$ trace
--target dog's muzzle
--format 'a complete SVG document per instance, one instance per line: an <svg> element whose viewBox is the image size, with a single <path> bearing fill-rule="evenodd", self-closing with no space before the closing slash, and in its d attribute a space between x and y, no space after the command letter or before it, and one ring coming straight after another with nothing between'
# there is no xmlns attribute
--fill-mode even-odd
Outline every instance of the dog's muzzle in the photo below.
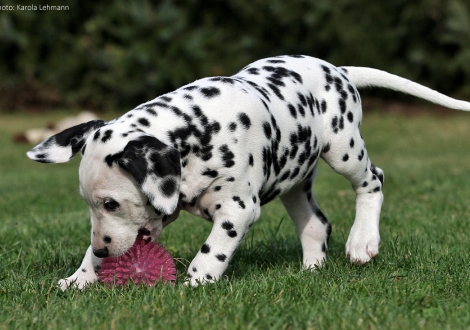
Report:
<svg viewBox="0 0 470 330"><path fill-rule="evenodd" d="M93 253L96 257L100 258L104 258L108 256L109 255L109 251L107 247L103 247L105 248L94 250L96 249L93 249Z"/></svg>

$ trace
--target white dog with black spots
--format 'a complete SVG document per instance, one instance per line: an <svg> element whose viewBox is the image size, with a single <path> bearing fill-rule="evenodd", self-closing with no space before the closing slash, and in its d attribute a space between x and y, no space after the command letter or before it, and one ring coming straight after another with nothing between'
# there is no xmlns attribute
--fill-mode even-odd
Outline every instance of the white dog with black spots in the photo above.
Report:
<svg viewBox="0 0 470 330"><path fill-rule="evenodd" d="M252 63L233 76L204 78L139 106L117 119L107 122L95 120L68 129L46 140L27 153L31 159L46 163L66 162L80 151L82 155L79 171L80 193L88 204L91 218L91 243L79 268L73 275L58 282L63 291L71 285L81 288L98 280L96 273L103 257L122 255L133 245L137 235L156 240L163 228L176 219L182 209L213 222L212 230L188 268L187 279L190 285L219 280L245 235L260 215L261 205L279 197L296 226L303 250L303 267L313 269L325 262L331 225L316 203L311 188L315 175L318 158L322 159L351 183L356 195L356 216L346 244L346 255L353 263L365 263L377 256L379 248L379 220L383 196L382 189L384 178L382 170L372 164L359 130L362 118L361 101L357 88L368 86L384 87L413 95L450 108L470 111L470 103L453 99L411 81L376 69L357 67L337 67L318 59L300 55L268 58Z"/></svg>

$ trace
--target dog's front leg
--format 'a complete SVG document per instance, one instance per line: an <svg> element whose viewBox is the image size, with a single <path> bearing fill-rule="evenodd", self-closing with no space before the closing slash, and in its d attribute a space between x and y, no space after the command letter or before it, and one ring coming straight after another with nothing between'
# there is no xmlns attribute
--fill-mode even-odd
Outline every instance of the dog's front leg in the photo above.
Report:
<svg viewBox="0 0 470 330"><path fill-rule="evenodd" d="M194 286L208 282L213 282L218 280L226 270L231 259L251 225L259 218L260 212L259 204L255 202L244 202L236 196L235 200L238 209L228 208L224 203L222 210L225 206L227 212L216 212L213 217L214 224L210 234L205 242L191 263L188 270L188 284Z"/></svg>
<svg viewBox="0 0 470 330"><path fill-rule="evenodd" d="M83 260L80 266L74 274L69 277L65 279L60 280L58 284L64 292L68 287L73 286L79 289L83 289L87 284L91 284L98 280L98 277L96 273L98 271L102 261L102 259L95 256L93 253L91 245L90 245L86 252Z"/></svg>

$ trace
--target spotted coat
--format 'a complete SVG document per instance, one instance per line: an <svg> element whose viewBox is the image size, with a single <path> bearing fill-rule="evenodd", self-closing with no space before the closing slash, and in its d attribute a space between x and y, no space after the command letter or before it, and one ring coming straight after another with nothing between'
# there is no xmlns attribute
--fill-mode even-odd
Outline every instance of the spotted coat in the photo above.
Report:
<svg viewBox="0 0 470 330"><path fill-rule="evenodd" d="M362 120L361 99L356 87L371 85L393 88L452 107L469 109L468 103L451 99L405 79L375 69L348 67L338 68L324 61L306 56L280 56L260 60L249 65L233 76L204 78L142 104L119 118L108 122L94 121L76 126L48 139L28 153L29 158L42 162L65 162L81 150L80 179L80 192L89 205L92 225L92 242L78 271L60 283L63 290L73 282L80 287L97 279L94 270L98 268L102 257L126 253L138 234L156 240L162 228L176 219L181 210L188 211L214 223L212 230L188 268L188 283L195 285L220 279L241 241L260 214L261 206L279 196L296 226L303 250L304 268L315 268L325 261L331 226L315 201L311 188L315 176L317 161L321 157L337 172L349 180L356 194L356 217L346 244L346 252L352 262L365 263L377 255L379 243L379 220L384 178L383 171L370 162L359 128Z"/></svg>

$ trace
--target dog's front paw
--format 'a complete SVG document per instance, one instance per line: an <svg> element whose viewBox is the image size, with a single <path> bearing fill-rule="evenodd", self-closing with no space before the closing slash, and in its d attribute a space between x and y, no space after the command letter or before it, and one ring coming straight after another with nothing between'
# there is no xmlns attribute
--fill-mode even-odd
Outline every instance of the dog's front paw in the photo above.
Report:
<svg viewBox="0 0 470 330"><path fill-rule="evenodd" d="M184 282L184 285L187 286L196 287L200 285L211 284L209 283L214 283L217 281L213 279L199 278L194 278L190 276L189 277L189 273L188 276Z"/></svg>
<svg viewBox="0 0 470 330"><path fill-rule="evenodd" d="M198 272L198 271L196 267L192 266L190 271L188 271L187 278L184 283L185 285L194 287L211 283L215 283L216 282L218 278L213 275L209 274L210 273Z"/></svg>
<svg viewBox="0 0 470 330"><path fill-rule="evenodd" d="M65 279L59 280L58 284L62 291L65 291L67 288L72 287L82 290L84 289L86 285L91 284L98 280L97 276L94 272L90 272L93 274L87 274L87 272L83 272L83 270L78 270L76 273L69 277ZM81 274L79 273L77 272L81 272Z"/></svg>
<svg viewBox="0 0 470 330"><path fill-rule="evenodd" d="M380 235L378 229L372 229L368 228L364 230L358 229L354 226L352 228L346 244L346 255L350 260L353 263L365 264L366 263L377 256L379 251Z"/></svg>

